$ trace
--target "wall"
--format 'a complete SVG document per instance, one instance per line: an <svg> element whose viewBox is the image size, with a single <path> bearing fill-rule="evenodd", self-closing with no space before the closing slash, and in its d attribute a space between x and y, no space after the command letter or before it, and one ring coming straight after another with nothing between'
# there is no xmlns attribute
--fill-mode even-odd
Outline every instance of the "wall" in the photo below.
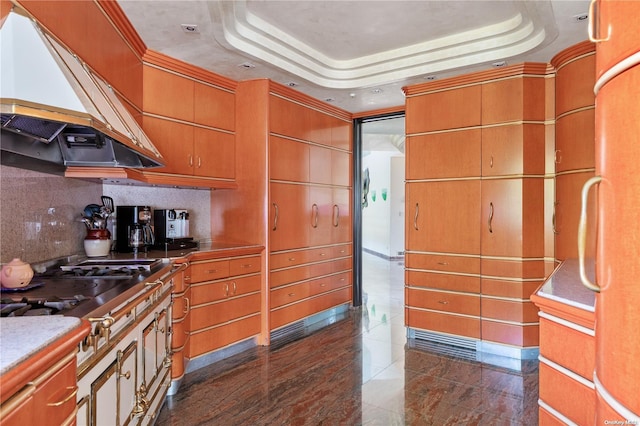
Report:
<svg viewBox="0 0 640 426"><path fill-rule="evenodd" d="M153 208L186 208L191 211L190 224L192 236L200 240L210 238L210 192L206 190L197 190L116 185L104 185L100 182L68 178L5 166L0 166L0 262L5 263L16 257L30 263L41 262L49 259L76 254L84 254L82 242L86 232L85 225L79 220L85 205L95 203L100 204L100 196L104 194L112 197L116 205L149 205Z"/></svg>
<svg viewBox="0 0 640 426"><path fill-rule="evenodd" d="M403 252L404 248L404 157L392 152L382 151L374 151L362 158L362 170L368 168L370 175L370 183L368 199L368 207L363 209L363 220L362 233L363 249L386 258L397 257L399 252ZM385 201L382 195L384 189L388 193Z"/></svg>

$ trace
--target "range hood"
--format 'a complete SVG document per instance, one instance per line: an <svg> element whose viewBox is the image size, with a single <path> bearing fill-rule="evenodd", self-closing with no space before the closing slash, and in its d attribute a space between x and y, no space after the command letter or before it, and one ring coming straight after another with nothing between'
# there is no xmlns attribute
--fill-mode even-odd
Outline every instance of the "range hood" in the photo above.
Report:
<svg viewBox="0 0 640 426"><path fill-rule="evenodd" d="M42 164L64 168L73 166L96 167L148 168L163 166L161 155L109 85L90 70L88 66L42 29L21 10L14 7L3 23L0 32L0 112L2 164L27 168L38 168Z"/></svg>

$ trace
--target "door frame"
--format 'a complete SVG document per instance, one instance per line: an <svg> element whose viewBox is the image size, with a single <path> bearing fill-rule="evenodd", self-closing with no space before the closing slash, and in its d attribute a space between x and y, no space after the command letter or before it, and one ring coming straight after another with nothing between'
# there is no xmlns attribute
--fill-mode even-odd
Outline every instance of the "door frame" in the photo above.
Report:
<svg viewBox="0 0 640 426"><path fill-rule="evenodd" d="M352 228L353 230L353 293L352 302L354 307L358 307L362 305L362 169L362 125L368 122L401 117L406 117L405 110L356 118L353 121L353 216Z"/></svg>

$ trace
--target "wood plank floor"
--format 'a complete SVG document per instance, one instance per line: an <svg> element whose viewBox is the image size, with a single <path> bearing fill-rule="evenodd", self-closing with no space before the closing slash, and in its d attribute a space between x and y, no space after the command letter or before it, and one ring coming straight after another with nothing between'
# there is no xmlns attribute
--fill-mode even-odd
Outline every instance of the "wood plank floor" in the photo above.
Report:
<svg viewBox="0 0 640 426"><path fill-rule="evenodd" d="M155 425L421 425L444 424L471 425L538 425L538 361L523 361L520 372L446 354L438 345L426 346L405 337L403 319L403 292L402 263L364 255L363 277L366 306L350 311L347 318L301 339L277 348L257 347L188 374L177 394L167 398Z"/></svg>

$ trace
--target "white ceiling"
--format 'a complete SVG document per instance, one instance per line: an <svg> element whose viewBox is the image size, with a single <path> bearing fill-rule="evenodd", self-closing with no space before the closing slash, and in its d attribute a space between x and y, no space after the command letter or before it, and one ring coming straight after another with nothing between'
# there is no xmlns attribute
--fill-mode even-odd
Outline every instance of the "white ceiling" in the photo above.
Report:
<svg viewBox="0 0 640 426"><path fill-rule="evenodd" d="M403 86L491 68L504 60L507 65L525 62L548 62L558 52L587 38L587 20L576 18L587 15L589 0L413 1L319 1L238 0L232 1L204 0L118 0L119 4L149 48L238 81L259 78L269 78L279 83L293 85L295 89L354 113L404 105Z"/></svg>

